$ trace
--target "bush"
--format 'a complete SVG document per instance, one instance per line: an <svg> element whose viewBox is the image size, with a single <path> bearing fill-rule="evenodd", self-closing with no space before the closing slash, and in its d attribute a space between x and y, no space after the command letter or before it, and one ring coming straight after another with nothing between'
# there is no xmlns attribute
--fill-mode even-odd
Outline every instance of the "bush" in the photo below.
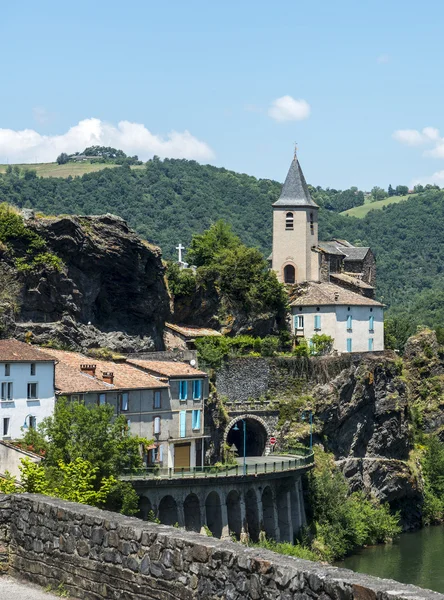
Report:
<svg viewBox="0 0 444 600"><path fill-rule="evenodd" d="M274 356L277 352L279 344L279 338L272 336L267 336L262 340L261 349L261 355L265 357L270 357Z"/></svg>

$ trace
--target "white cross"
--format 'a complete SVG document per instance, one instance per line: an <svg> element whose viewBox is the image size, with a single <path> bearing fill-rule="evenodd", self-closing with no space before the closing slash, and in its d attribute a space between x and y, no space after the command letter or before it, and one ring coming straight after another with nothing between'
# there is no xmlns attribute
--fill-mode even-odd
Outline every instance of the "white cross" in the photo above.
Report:
<svg viewBox="0 0 444 600"><path fill-rule="evenodd" d="M176 248L177 251L178 249L179 255L179 263L182 263L182 252L185 248L180 242L179 244Z"/></svg>

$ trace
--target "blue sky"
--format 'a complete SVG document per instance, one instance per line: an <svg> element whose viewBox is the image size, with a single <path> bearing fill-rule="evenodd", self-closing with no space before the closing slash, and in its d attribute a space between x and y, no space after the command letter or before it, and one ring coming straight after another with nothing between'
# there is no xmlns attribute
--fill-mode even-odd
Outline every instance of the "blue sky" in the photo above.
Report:
<svg viewBox="0 0 444 600"><path fill-rule="evenodd" d="M307 179L311 184L341 188L357 185L361 188L433 181L444 185L444 133L443 113L444 101L442 26L444 22L444 3L439 1L381 0L364 1L214 0L105 2L101 0L64 3L41 0L2 5L0 24L0 48L3 61L0 83L0 162L30 162L54 160L60 151L82 150L87 142L109 143L146 159L153 155L186 157L262 177L283 180L292 157L294 141L299 143L299 156Z"/></svg>

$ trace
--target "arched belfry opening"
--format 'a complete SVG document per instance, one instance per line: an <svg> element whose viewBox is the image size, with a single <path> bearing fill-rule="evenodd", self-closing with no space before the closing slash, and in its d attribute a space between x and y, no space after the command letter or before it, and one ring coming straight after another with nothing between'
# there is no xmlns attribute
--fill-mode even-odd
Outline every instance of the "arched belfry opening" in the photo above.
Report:
<svg viewBox="0 0 444 600"><path fill-rule="evenodd" d="M294 284L296 281L296 275L295 268L292 264L287 264L284 268L284 283L289 284Z"/></svg>
<svg viewBox="0 0 444 600"><path fill-rule="evenodd" d="M233 423L229 429L226 438L226 442L230 447L234 444L237 450L237 454L240 458L244 456L244 447L246 456L261 456L264 454L268 436L266 428L262 422L254 418L246 416L244 419L242 418Z"/></svg>

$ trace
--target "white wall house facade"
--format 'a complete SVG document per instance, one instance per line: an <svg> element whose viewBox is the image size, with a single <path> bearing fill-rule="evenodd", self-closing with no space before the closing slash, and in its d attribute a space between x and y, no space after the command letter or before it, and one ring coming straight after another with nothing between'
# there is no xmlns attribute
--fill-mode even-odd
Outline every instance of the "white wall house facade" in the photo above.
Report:
<svg viewBox="0 0 444 600"><path fill-rule="evenodd" d="M384 351L384 333L383 310L382 306L326 305L319 306L292 306L292 330L294 335L309 340L316 334L320 335L326 334L333 338L333 349L339 353Z"/></svg>
<svg viewBox="0 0 444 600"><path fill-rule="evenodd" d="M55 403L54 372L54 360L39 350L16 340L0 340L0 435L2 440L12 440L21 438L27 428L34 428L46 417L52 415Z"/></svg>

